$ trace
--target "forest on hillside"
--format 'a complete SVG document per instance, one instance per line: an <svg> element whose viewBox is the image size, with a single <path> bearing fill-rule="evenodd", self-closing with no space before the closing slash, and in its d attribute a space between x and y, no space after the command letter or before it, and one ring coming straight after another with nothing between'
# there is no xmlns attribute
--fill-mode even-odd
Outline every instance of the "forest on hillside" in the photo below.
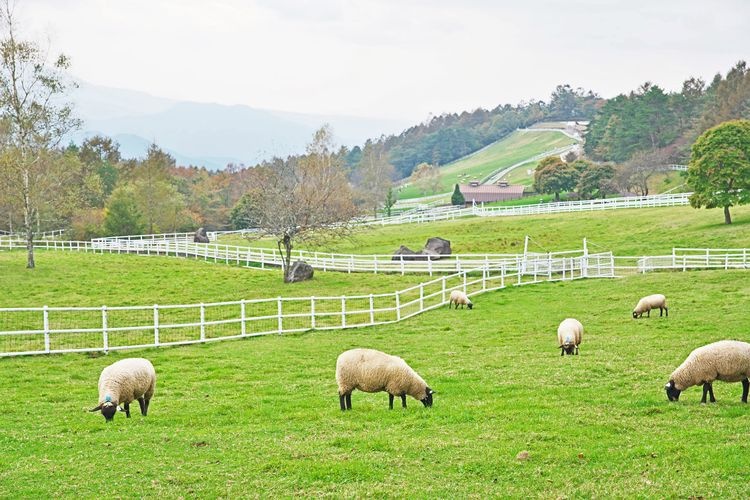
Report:
<svg viewBox="0 0 750 500"><path fill-rule="evenodd" d="M697 78L687 78L679 92L668 92L654 83L646 83L631 92L606 100L587 90L559 84L548 102L536 101L436 116L397 135L377 138L350 150L344 147L330 152L330 158L346 171L357 203L364 212L371 213L383 206L394 180L410 176L417 165L443 165L499 139L516 129L544 120L591 120L585 139L585 155L590 161L648 165L687 162L691 144L702 132L716 124L735 118L750 118L750 72L744 62L739 62L724 75L719 74L708 84ZM44 178L39 179L37 196L42 200L33 220L36 231L70 227L69 237L83 239L102 235L190 231L202 226L212 230L239 228L249 224L243 213L243 195L257 182L256 167L270 167L295 158L275 159L250 167L230 164L223 171L213 172L202 167L177 165L173 158L154 144L143 159L122 159L117 142L97 135L79 145L71 144L51 152L44 160L54 166ZM24 222L17 191L0 182L0 229L18 231Z"/></svg>

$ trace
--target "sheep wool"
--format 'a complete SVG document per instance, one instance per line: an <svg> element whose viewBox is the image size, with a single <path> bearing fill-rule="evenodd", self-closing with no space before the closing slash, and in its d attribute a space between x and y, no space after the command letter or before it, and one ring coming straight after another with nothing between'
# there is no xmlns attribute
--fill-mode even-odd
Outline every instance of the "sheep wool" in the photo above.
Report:
<svg viewBox="0 0 750 500"><path fill-rule="evenodd" d="M647 317L650 317L650 310L659 308L661 317L663 312L668 318L668 310L665 296L661 294L654 294L641 298L632 312L633 318L641 318L643 313L647 313Z"/></svg>
<svg viewBox="0 0 750 500"><path fill-rule="evenodd" d="M473 304L465 292L458 290L453 290L450 295L449 308L450 309L452 304L455 304L455 308L458 309L459 303L463 309L465 304L469 309L473 309Z"/></svg>
<svg viewBox="0 0 750 500"><path fill-rule="evenodd" d="M359 348L346 351L338 356L336 364L336 374L341 410L351 410L351 393L356 389L369 393L385 391L389 394L389 406L392 410L394 397L399 396L402 401L402 406L406 409L406 394L420 401L427 407L432 406L434 392L418 374L402 359L376 350Z"/></svg>
<svg viewBox="0 0 750 500"><path fill-rule="evenodd" d="M155 370L151 362L143 358L127 358L116 362L104 368L101 373L98 384L99 396L99 405L90 411L101 411L107 421L111 421L117 411L118 405L122 404L127 417L130 418L129 404L136 399L139 403L142 415L147 416L149 403L155 391L156 375Z"/></svg>
<svg viewBox="0 0 750 500"><path fill-rule="evenodd" d="M567 354L571 355L575 353L577 356L579 351L578 347L582 340L583 330L583 326L580 321L573 318L565 318L560 324L557 331L558 345L561 350L561 356Z"/></svg>
<svg viewBox="0 0 750 500"><path fill-rule="evenodd" d="M747 403L748 391L750 387L750 343L732 340L722 340L698 348L692 351L686 359L671 375L665 387L669 401L678 401L680 392L692 386L703 385L702 403L706 403L706 396L710 394L710 401L715 402L712 386L713 381L736 382L741 381L743 386L742 402Z"/></svg>

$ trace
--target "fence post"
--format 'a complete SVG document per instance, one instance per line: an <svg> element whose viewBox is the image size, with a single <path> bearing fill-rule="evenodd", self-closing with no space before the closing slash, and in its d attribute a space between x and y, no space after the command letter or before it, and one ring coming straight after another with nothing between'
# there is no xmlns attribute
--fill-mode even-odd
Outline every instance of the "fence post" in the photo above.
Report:
<svg viewBox="0 0 750 500"><path fill-rule="evenodd" d="M311 313L311 328L314 329L316 328L315 304L315 298L316 297L312 296L310 298L311 302L310 307Z"/></svg>
<svg viewBox="0 0 750 500"><path fill-rule="evenodd" d="M159 311L158 306L156 303L153 307L154 313L154 345L157 346L159 345Z"/></svg>
<svg viewBox="0 0 750 500"><path fill-rule="evenodd" d="M203 341L205 340L205 307L203 303L201 303L200 306L200 340Z"/></svg>
<svg viewBox="0 0 750 500"><path fill-rule="evenodd" d="M369 299L370 318L370 322L371 324L375 324L374 315L374 299L373 294L370 294Z"/></svg>
<svg viewBox="0 0 750 500"><path fill-rule="evenodd" d="M420 283L419 288L420 298L419 296L420 311L421 313L424 309L424 283Z"/></svg>
<svg viewBox="0 0 750 500"><path fill-rule="evenodd" d="M279 296L277 300L278 325L278 334L282 334L283 330L282 309L282 298Z"/></svg>
<svg viewBox="0 0 750 500"><path fill-rule="evenodd" d="M506 266L504 262L501 266L501 288L505 288L505 282Z"/></svg>
<svg viewBox="0 0 750 500"><path fill-rule="evenodd" d="M396 305L397 321L401 321L400 301L400 296L398 291L396 292L395 293Z"/></svg>
<svg viewBox="0 0 750 500"><path fill-rule="evenodd" d="M49 321L49 316L48 307L46 304L43 308L43 320L44 338L45 352L48 353L50 352L50 344Z"/></svg>
<svg viewBox="0 0 750 500"><path fill-rule="evenodd" d="M464 271L463 274L463 292L466 293L467 289L467 271Z"/></svg>
<svg viewBox="0 0 750 500"><path fill-rule="evenodd" d="M401 273L402 277L404 274L404 260L403 255L400 255L400 259Z"/></svg>
<svg viewBox="0 0 750 500"><path fill-rule="evenodd" d="M482 290L485 291L486 289L486 283L488 268L486 265L482 270Z"/></svg>
<svg viewBox="0 0 750 500"><path fill-rule="evenodd" d="M241 318L241 335L244 336L246 335L246 306L245 299L240 300Z"/></svg>
<svg viewBox="0 0 750 500"><path fill-rule="evenodd" d="M104 353L108 352L108 348L109 344L108 339L108 321L107 308L104 304L101 309L102 321L103 348Z"/></svg>
<svg viewBox="0 0 750 500"><path fill-rule="evenodd" d="M341 312L342 328L346 327L346 305L345 296L341 296Z"/></svg>
<svg viewBox="0 0 750 500"><path fill-rule="evenodd" d="M378 272L378 266L377 255L373 255L374 267L374 274L377 274Z"/></svg>
<svg viewBox="0 0 750 500"><path fill-rule="evenodd" d="M446 300L446 278L447 277L443 276L441 282L442 289L441 292L441 304L444 304Z"/></svg>

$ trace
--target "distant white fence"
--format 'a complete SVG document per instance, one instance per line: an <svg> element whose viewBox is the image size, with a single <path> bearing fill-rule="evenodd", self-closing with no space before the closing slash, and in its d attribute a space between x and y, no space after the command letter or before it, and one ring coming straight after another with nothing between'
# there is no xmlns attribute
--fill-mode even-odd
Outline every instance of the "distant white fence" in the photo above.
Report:
<svg viewBox="0 0 750 500"><path fill-rule="evenodd" d="M66 231L65 229L61 229L57 230L40 232L34 234L35 239L56 239L62 236ZM0 230L0 238L17 239L22 239L26 237L24 233L5 231L7 230Z"/></svg>
<svg viewBox="0 0 750 500"><path fill-rule="evenodd" d="M432 222L442 220L453 220L457 218L469 216L491 217L496 216L512 216L535 215L634 208L647 208L688 205L690 193L677 193L673 194L625 197L549 203L544 203L510 206L486 207L482 205L477 205L468 208L442 207L386 218L365 220L365 223L371 225L384 225Z"/></svg>
<svg viewBox="0 0 750 500"><path fill-rule="evenodd" d="M120 307L41 307L0 309L0 356L117 350L148 347L190 344L254 336L305 331L312 329L341 329L397 322L448 303L450 291L460 289L472 296L487 291L547 281L571 280L592 277L614 277L612 253L604 253L578 257L525 260L520 266L507 265L469 270L442 277L393 293L332 297L277 298L203 304Z"/></svg>
<svg viewBox="0 0 750 500"><path fill-rule="evenodd" d="M424 255L369 255L343 254L297 250L292 252L292 260L303 260L314 268L323 271L382 273L424 273L429 275L455 273L468 269L508 266L522 267L524 261L534 262L536 266L542 266L545 261L550 266L561 259L585 256L583 250L543 253L511 254L454 254L438 259ZM37 241L34 248L50 250L103 253L173 256L259 269L276 269L282 266L282 258L279 250L209 243L203 244L181 239L160 239L151 234L152 238L102 238L89 242L67 241ZM25 248L25 242L17 240L0 241L0 250L7 249Z"/></svg>

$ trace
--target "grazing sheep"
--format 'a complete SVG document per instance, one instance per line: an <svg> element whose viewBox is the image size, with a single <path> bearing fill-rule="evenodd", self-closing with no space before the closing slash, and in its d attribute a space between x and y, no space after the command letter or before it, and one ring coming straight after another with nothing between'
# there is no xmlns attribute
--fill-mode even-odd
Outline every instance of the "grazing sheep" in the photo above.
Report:
<svg viewBox="0 0 750 500"><path fill-rule="evenodd" d="M432 407L434 391L428 387L424 380L402 359L376 350L359 348L346 351L338 357L336 365L336 376L341 410L352 410L351 393L355 389L370 393L384 391L389 394L389 408L393 409L394 396L399 396L402 401L402 406L406 409L406 398L407 394L422 402L425 407Z"/></svg>
<svg viewBox="0 0 750 500"><path fill-rule="evenodd" d="M465 292L458 290L453 290L450 295L449 308L450 309L452 304L455 304L455 308L457 309L460 303L462 310L465 304L469 309L473 309L473 303L468 297Z"/></svg>
<svg viewBox="0 0 750 500"><path fill-rule="evenodd" d="M565 354L573 355L572 354L578 355L578 347L581 342L583 333L583 326L579 321L573 318L567 318L560 323L557 332L559 348L561 349L561 357Z"/></svg>
<svg viewBox="0 0 750 500"><path fill-rule="evenodd" d="M746 404L750 387L750 344L745 342L730 340L722 340L698 348L692 351L683 363L671 374L669 382L665 386L669 401L678 401L681 391L695 385L703 385L702 403L706 403L707 393L712 403L716 401L713 392L712 383L715 379L727 382L736 382L741 381L743 386L742 402Z"/></svg>
<svg viewBox="0 0 750 500"><path fill-rule="evenodd" d="M104 368L101 373L98 384L99 394L99 402L98 406L90 410L92 412L100 410L106 421L112 421L119 404L123 404L127 418L130 418L130 412L129 405L131 401L138 400L142 415L146 417L150 400L154 394L156 378L156 373L151 362L143 358L127 358L116 362Z"/></svg>
<svg viewBox="0 0 750 500"><path fill-rule="evenodd" d="M633 318L640 318L644 312L647 313L647 317L650 317L650 310L653 309L659 308L661 317L663 312L668 317L668 310L665 296L661 294L654 294L641 298L633 311Z"/></svg>

